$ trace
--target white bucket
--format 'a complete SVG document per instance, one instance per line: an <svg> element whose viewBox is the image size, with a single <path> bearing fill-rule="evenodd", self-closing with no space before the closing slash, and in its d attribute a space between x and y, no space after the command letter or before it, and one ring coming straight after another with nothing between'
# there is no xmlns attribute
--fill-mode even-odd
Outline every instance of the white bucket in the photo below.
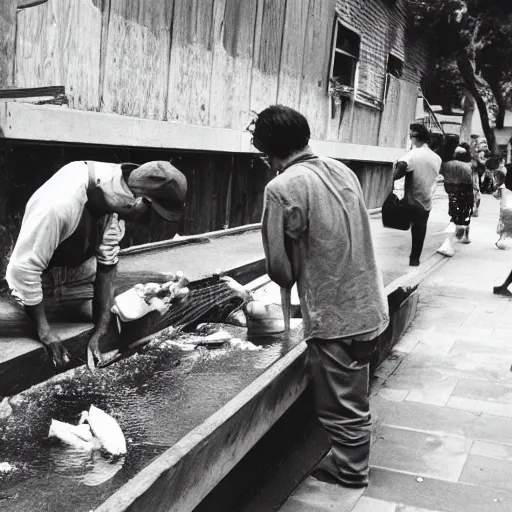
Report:
<svg viewBox="0 0 512 512"><path fill-rule="evenodd" d="M144 316L153 310L152 306L148 305L144 299L140 296L134 288L130 288L130 289L114 298L114 305L112 308L112 312L116 314L122 322L127 322L136 320Z"/></svg>

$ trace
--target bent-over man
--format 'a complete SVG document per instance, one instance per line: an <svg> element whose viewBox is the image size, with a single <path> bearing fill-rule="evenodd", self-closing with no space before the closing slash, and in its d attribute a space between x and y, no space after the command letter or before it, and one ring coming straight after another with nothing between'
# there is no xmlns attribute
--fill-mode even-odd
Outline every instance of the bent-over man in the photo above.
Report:
<svg viewBox="0 0 512 512"><path fill-rule="evenodd" d="M153 209L166 220L174 221L180 218L184 208L187 186L186 176L166 161L152 161L139 166L134 164L117 164L87 161L75 161L64 166L36 191L27 203L19 235L7 267L6 278L12 297L21 305L35 325L38 338L50 352L56 365L63 365L69 357L48 322L43 298L52 299L54 304L66 304L93 300L94 329L88 345L89 365L95 366L94 358L100 362L99 342L109 326L120 242L125 232L125 220L140 221Z"/></svg>

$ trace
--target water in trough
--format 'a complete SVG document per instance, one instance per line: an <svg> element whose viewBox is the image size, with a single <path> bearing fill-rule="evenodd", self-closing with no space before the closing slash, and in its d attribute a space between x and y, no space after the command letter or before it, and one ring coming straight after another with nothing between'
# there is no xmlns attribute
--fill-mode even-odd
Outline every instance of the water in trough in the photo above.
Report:
<svg viewBox="0 0 512 512"><path fill-rule="evenodd" d="M0 419L0 462L8 462L15 469L9 473L0 473L0 509L13 512L60 511L86 512L94 509L156 457L205 420L240 392L259 375L300 341L300 333L296 332L289 340L279 336L270 337L259 351L201 348L189 353L159 345L92 374L82 367L69 371L30 389L10 399L13 411L7 419ZM115 417L127 438L128 454L122 459L110 462L98 453L84 454L47 438L51 418L76 424L82 410L88 409L92 403ZM245 329L234 328L238 337L245 338Z"/></svg>

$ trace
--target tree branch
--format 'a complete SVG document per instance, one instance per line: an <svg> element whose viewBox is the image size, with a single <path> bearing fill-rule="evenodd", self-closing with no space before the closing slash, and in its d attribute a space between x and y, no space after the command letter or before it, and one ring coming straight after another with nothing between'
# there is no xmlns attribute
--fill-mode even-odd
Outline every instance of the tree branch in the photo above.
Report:
<svg viewBox="0 0 512 512"><path fill-rule="evenodd" d="M476 76L471 62L467 52L464 48L457 52L456 58L458 67L466 87L475 100L481 117L482 126L488 145L490 151L497 156L500 154L494 131L490 126L489 117L486 105L476 85Z"/></svg>

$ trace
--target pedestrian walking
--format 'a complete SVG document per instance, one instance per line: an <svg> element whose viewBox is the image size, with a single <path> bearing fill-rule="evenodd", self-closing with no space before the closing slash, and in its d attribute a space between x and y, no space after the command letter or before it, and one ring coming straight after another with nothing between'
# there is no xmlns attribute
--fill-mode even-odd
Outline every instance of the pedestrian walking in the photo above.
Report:
<svg viewBox="0 0 512 512"><path fill-rule="evenodd" d="M497 229L498 239L495 244L498 249L506 249L507 245L506 242L507 238L512 238L512 164L507 164L507 171L503 179L501 174L500 177L500 181L504 181L499 186L496 196L496 198L500 200L500 214Z"/></svg>
<svg viewBox="0 0 512 512"><path fill-rule="evenodd" d="M470 220L473 211L474 201L472 171L470 160L470 155L464 147L458 146L455 150L453 159L442 164L440 173L444 178L444 187L448 197L449 205L448 212L450 216L450 222L455 225L455 238L463 243L470 244L469 235ZM454 252L451 242L451 235L438 251L448 256L452 256Z"/></svg>
<svg viewBox="0 0 512 512"><path fill-rule="evenodd" d="M268 157L270 166L277 175L265 188L262 234L268 274L282 289L289 290L297 283L304 323L305 338L308 348L309 368L317 415L328 434L333 449L313 474L317 478L350 487L363 487L368 484L371 431L371 417L369 409L369 362L376 349L375 339L385 330L389 322L388 307L381 275L376 262L369 221L361 186L355 174L341 162L315 155L309 147L310 129L305 117L291 108L278 105L269 107L259 114L254 124L253 145Z"/></svg>
<svg viewBox="0 0 512 512"><path fill-rule="evenodd" d="M512 164L506 164L507 171L504 184L501 188L500 218L497 229L499 238L496 244L498 248L503 248L498 246L498 244L502 245L506 237L512 237ZM507 289L512 283L512 270L502 284L493 288L493 294L512 297L512 293Z"/></svg>
<svg viewBox="0 0 512 512"><path fill-rule="evenodd" d="M411 223L411 234L412 242L409 262L409 266L419 266L422 251L425 238L428 220L432 206L432 198L436 187L436 183L442 162L441 157L431 150L428 145L430 137L428 129L422 124L412 123L410 127L410 137L413 148L395 163L394 180L398 180L405 176L404 193L403 202L405 213Z"/></svg>

